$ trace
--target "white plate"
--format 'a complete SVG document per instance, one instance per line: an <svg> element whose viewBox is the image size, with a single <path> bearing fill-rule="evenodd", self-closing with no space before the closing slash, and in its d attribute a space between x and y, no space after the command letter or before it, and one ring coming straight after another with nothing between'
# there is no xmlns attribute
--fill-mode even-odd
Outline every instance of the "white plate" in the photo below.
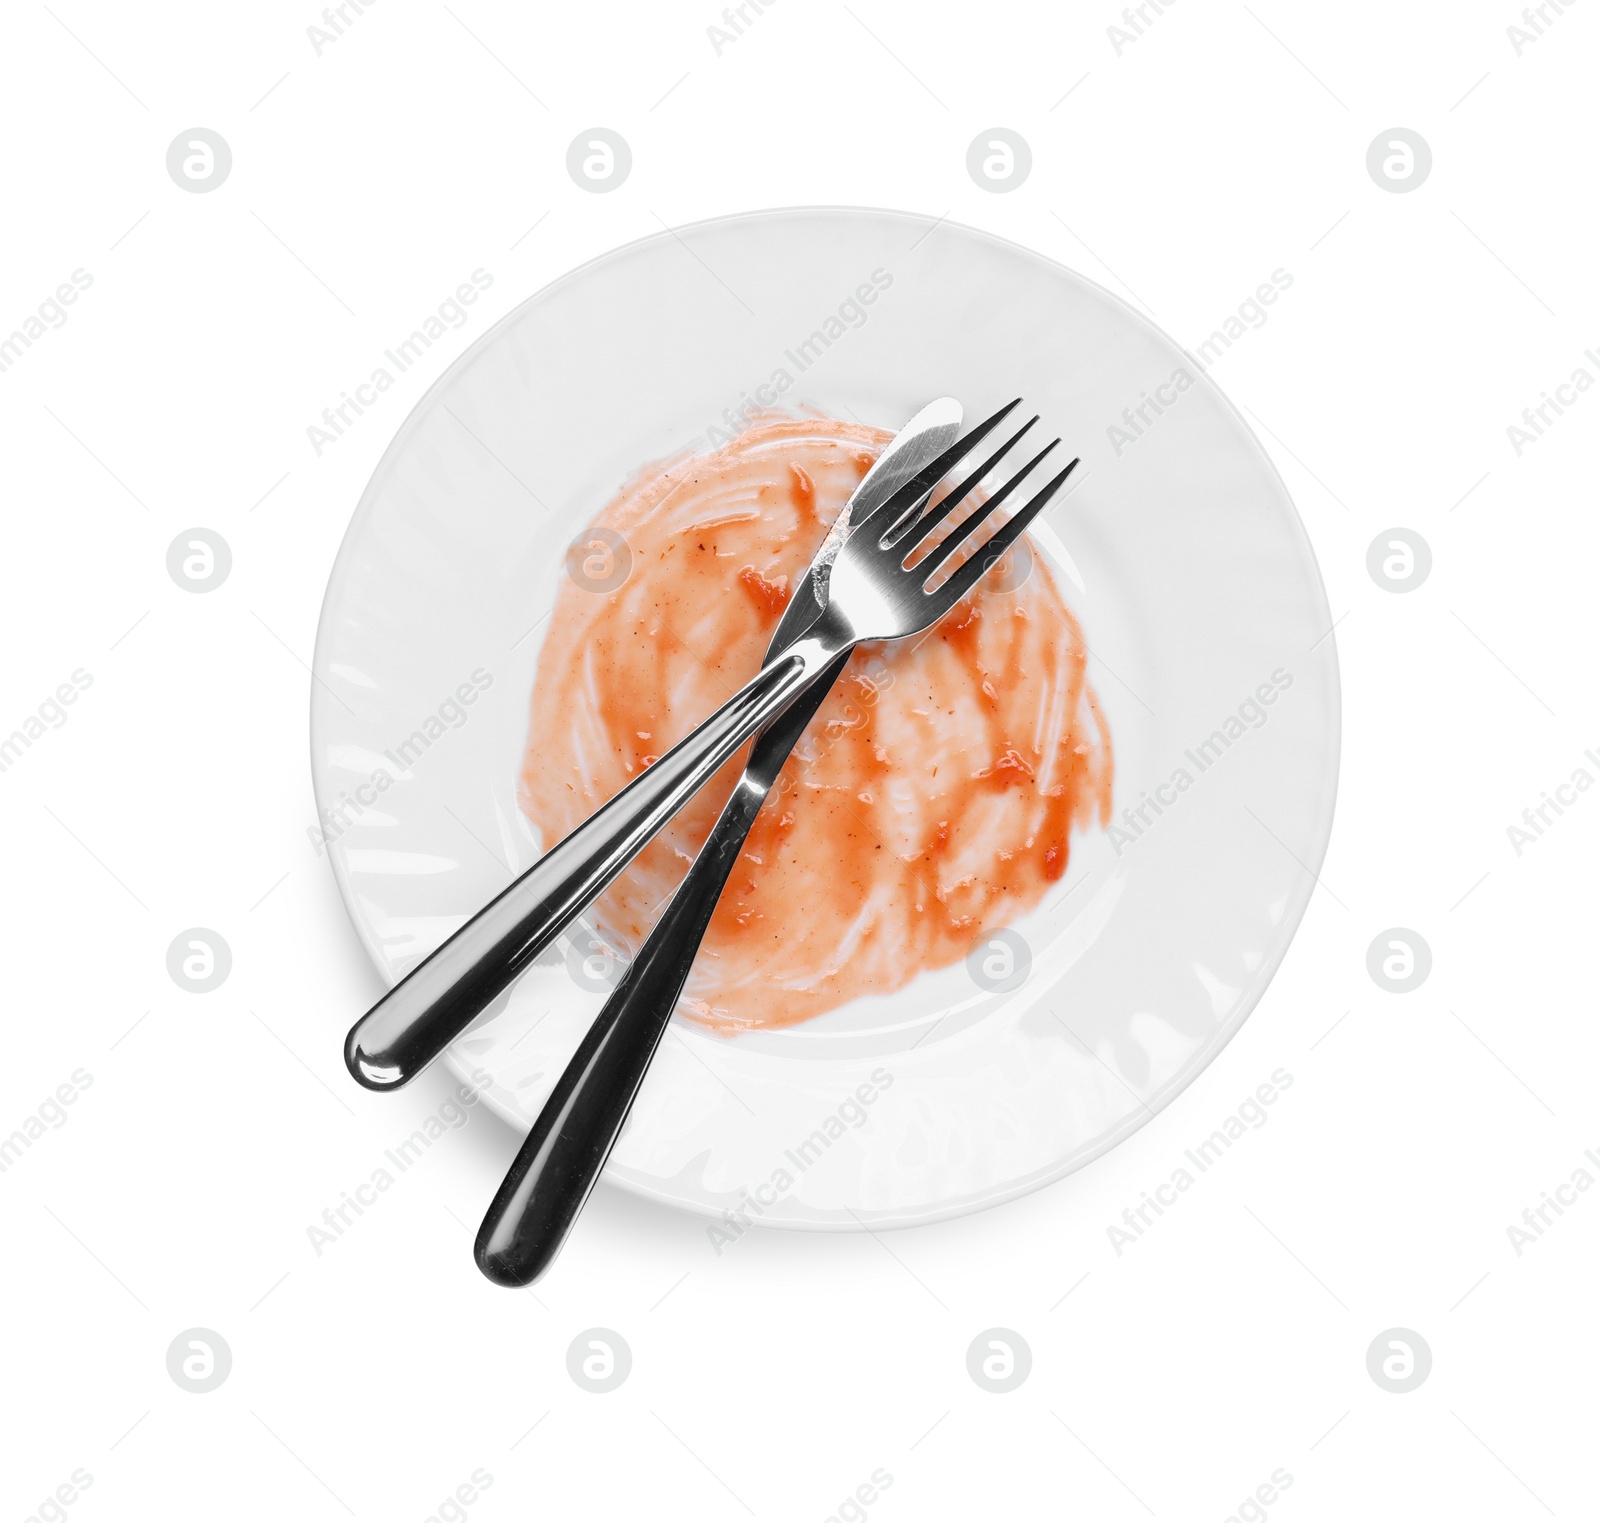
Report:
<svg viewBox="0 0 1600 1523"><path fill-rule="evenodd" d="M675 1021L606 1171L612 1183L718 1217L731 1210L766 1224L836 1229L926 1222L1003 1201L1058 1178L1124 1139L1191 1082L1240 1026L1281 961L1309 897L1331 828L1340 734L1337 668L1326 600L1309 542L1281 481L1238 415L1192 359L1117 298L1045 258L977 231L891 211L804 208L724 218L642 240L584 266L532 297L469 348L406 419L359 504L331 576L317 643L312 708L313 769L319 808L345 805L346 826L330 827L330 857L351 918L381 973L396 981L538 854L515 797L535 661L569 541L640 465L707 442L766 383L779 401L895 429L930 397L952 394L974 419L1017 394L1084 460L1076 488L1035 535L1083 625L1116 750L1119 831L1075 836L1069 877L1016 928L1032 955L1021 987L991 994L961 964L794 1028L724 1039ZM525 1131L604 995L589 988L583 932L538 964L447 1056L461 1074L487 1076L488 1102ZM869 307L855 296L877 271L881 293ZM1144 804L1138 832L1119 822ZM430 745L399 750L421 728Z"/></svg>

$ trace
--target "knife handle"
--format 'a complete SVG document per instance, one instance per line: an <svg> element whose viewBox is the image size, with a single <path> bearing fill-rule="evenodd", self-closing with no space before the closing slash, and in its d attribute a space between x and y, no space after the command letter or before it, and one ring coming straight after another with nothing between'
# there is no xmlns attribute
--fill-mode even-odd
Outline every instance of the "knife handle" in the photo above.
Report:
<svg viewBox="0 0 1600 1523"><path fill-rule="evenodd" d="M788 706L813 675L853 641L847 626L825 610L808 634L770 664L716 712L549 851L406 976L352 1027L345 1041L345 1062L354 1079L371 1090L393 1090L414 1078L574 920L761 725Z"/></svg>
<svg viewBox="0 0 1600 1523"><path fill-rule="evenodd" d="M846 651L759 738L739 784L720 815L706 843L551 1094L486 1215L474 1249L479 1267L491 1280L513 1286L532 1283L552 1264L603 1168L676 1005L730 871L785 760L850 659Z"/></svg>
<svg viewBox="0 0 1600 1523"><path fill-rule="evenodd" d="M742 778L711 836L557 1082L489 1208L475 1241L474 1258L485 1276L499 1284L516 1288L536 1281L554 1261L600 1175L665 1032L727 878L766 795L758 786Z"/></svg>

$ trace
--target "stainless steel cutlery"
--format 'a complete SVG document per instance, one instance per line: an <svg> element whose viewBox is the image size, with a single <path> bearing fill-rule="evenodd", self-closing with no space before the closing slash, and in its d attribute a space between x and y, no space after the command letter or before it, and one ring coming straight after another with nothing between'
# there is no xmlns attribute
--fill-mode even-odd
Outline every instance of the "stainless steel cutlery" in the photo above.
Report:
<svg viewBox="0 0 1600 1523"><path fill-rule="evenodd" d="M708 841L556 1085L485 1217L475 1248L479 1268L498 1284L525 1285L548 1269L601 1172L670 1018L734 859L785 759L859 642L909 637L930 628L963 598L1053 498L1078 462L1068 463L983 539L978 534L1060 441L1054 439L997 487L987 488L993 472L1038 419L1031 419L975 465L966 462L1019 403L1013 402L952 443L961 409L947 398L926 408L891 441L850 499L784 612L761 670L735 696L554 847L386 995L348 1034L345 1060L355 1078L371 1089L393 1089L416 1075L606 888L658 831L753 734L760 733L741 779ZM941 493L946 478L965 465L967 473Z"/></svg>

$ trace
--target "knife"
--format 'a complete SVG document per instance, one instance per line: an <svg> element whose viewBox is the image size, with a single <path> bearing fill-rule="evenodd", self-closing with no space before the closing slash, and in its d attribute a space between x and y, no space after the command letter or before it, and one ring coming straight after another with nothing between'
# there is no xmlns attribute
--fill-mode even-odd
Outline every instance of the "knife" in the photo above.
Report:
<svg viewBox="0 0 1600 1523"><path fill-rule="evenodd" d="M788 756L850 659L842 655L758 734L743 773L701 851L555 1086L492 1203L475 1242L475 1258L484 1275L500 1284L519 1287L538 1279L553 1262L602 1171L673 1012L732 867ZM764 664L800 639L825 605L827 573L850 530L853 513L864 517L956 443L963 413L958 402L944 397L922 409L887 445L835 521L805 580L797 586L772 637Z"/></svg>

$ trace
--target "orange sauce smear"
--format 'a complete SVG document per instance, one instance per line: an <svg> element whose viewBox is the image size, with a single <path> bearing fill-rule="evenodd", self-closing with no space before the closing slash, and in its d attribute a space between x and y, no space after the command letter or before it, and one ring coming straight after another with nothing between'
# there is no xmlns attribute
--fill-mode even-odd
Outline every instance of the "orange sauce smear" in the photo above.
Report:
<svg viewBox="0 0 1600 1523"><path fill-rule="evenodd" d="M1109 822L1114 765L1111 738L1086 674L1087 646L1045 563L1023 542L935 628L921 637L860 647L781 772L723 892L679 1010L719 1033L789 1026L863 996L894 993L920 973L962 960L980 936L1032 910L1067 870L1072 832ZM768 417L716 452L643 471L594 520L626 540L632 563L623 586L602 594L565 582L539 659L519 802L547 845L559 839L701 721L757 671L782 611L834 519L890 434L830 419ZM592 909L599 932L621 956L632 956L704 841L744 765L741 752L618 879Z"/></svg>

